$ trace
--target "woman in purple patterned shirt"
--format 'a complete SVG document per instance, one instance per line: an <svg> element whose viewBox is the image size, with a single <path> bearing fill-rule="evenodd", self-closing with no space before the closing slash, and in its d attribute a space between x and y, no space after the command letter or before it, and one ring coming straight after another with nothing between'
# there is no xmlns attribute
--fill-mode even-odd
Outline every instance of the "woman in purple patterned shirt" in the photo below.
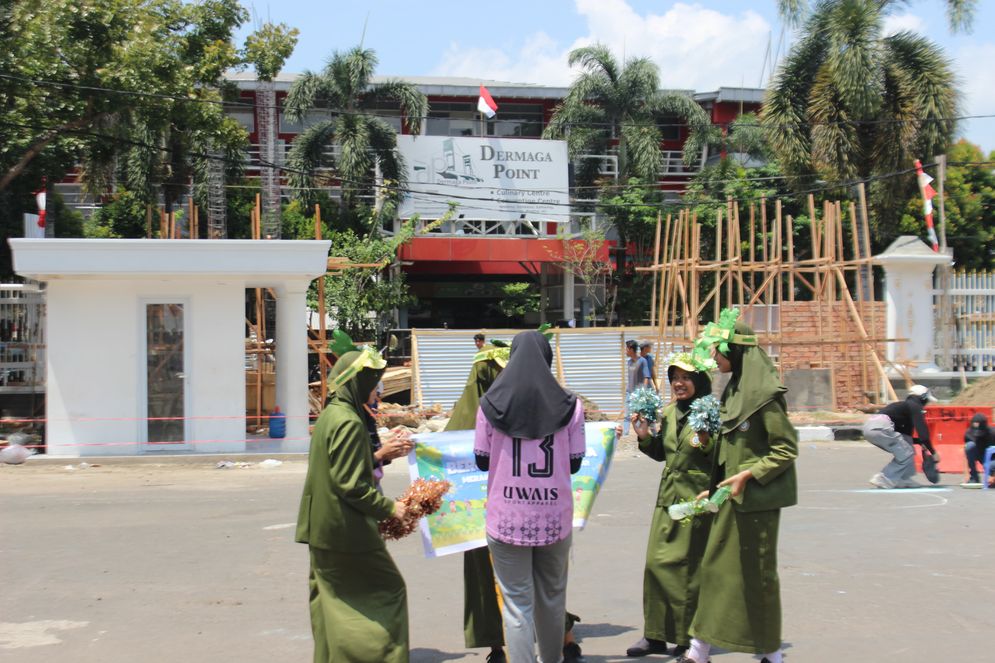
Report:
<svg viewBox="0 0 995 663"><path fill-rule="evenodd" d="M510 662L523 663L534 661L536 643L541 663L559 663L562 653L568 560L573 518L571 475L579 470L585 452L584 415L581 400L561 387L551 373L552 350L547 339L537 331L519 333L513 341L509 363L481 400L475 428L475 452L478 468L488 472L486 532L495 573L503 598L502 614Z"/></svg>

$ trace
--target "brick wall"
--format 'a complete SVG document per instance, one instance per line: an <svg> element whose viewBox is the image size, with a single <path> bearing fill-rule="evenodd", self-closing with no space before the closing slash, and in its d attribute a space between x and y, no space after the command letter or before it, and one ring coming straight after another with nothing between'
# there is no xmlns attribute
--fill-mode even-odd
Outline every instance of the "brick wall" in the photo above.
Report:
<svg viewBox="0 0 995 663"><path fill-rule="evenodd" d="M879 383L878 375L869 351L870 344L844 343L822 345L814 343L820 339L855 339L861 336L853 321L846 301L820 304L813 302L783 302L780 307L781 336L785 343L779 347L780 366L785 370L800 368L830 368L833 372L833 381L837 409L851 408L870 402L865 393L863 373L867 374L866 385L873 393ZM884 302L857 304L865 330L873 338L886 338L886 307ZM872 306L876 317L876 328L872 328ZM883 344L878 344L879 357L883 354ZM814 342L795 344L796 340Z"/></svg>

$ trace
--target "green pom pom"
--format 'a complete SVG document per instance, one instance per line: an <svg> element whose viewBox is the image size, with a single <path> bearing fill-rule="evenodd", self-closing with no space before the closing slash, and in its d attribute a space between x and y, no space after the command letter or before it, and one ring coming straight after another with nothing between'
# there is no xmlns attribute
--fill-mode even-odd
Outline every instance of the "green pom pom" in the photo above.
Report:
<svg viewBox="0 0 995 663"><path fill-rule="evenodd" d="M630 413L641 415L647 422L654 423L659 419L658 413L664 403L660 396L654 390L644 387L639 387L629 394L627 401Z"/></svg>

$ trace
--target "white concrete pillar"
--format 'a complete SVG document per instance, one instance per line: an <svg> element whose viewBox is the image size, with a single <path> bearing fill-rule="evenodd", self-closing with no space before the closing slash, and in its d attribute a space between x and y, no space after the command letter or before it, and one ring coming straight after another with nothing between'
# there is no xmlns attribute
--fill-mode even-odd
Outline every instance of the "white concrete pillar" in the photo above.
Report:
<svg viewBox="0 0 995 663"><path fill-rule="evenodd" d="M886 344L886 355L889 360L902 363L911 362L916 370L938 370L934 360L935 331L934 326L933 273L936 267L950 260L950 256L935 252L916 236L900 236L881 254L874 257L874 262L885 269L887 316L887 338L906 338L907 342L890 342Z"/></svg>
<svg viewBox="0 0 995 663"><path fill-rule="evenodd" d="M575 275L570 271L564 268L563 273L563 311L562 318L568 321L574 319L575 315L574 311L575 305Z"/></svg>
<svg viewBox="0 0 995 663"><path fill-rule="evenodd" d="M303 281L286 283L276 289L277 298L276 313L276 403L286 415L286 437L282 447L285 452L307 451L309 447L308 420L309 409L308 398L308 351L306 317L306 294L309 283Z"/></svg>

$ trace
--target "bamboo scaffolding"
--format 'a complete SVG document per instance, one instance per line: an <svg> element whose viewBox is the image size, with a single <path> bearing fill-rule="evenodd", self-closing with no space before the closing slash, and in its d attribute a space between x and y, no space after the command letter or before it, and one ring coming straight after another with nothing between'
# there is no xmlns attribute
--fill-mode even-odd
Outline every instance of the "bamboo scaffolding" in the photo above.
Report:
<svg viewBox="0 0 995 663"><path fill-rule="evenodd" d="M701 237L704 229L688 209L661 223L652 266L638 269L655 273L651 318L660 342L686 346L697 336L700 319L710 313L715 320L721 308L739 306L765 345L800 349L776 356L779 372L789 367L827 369L830 379L847 391L844 405L875 397L877 390L869 389L870 361L885 390L889 387L881 343L906 342L902 339L884 340L878 329L875 302L864 297L865 272L871 264L867 223L861 224L856 204L825 201L818 216L813 196L808 197L810 228L808 241L812 254L799 261L795 252L795 218L784 213L782 202L774 198L771 210L766 199L741 210L738 202L730 198L715 210L714 246L703 256ZM812 326L799 331L790 328L802 319L785 313L798 307ZM870 326L863 319L870 314Z"/></svg>

